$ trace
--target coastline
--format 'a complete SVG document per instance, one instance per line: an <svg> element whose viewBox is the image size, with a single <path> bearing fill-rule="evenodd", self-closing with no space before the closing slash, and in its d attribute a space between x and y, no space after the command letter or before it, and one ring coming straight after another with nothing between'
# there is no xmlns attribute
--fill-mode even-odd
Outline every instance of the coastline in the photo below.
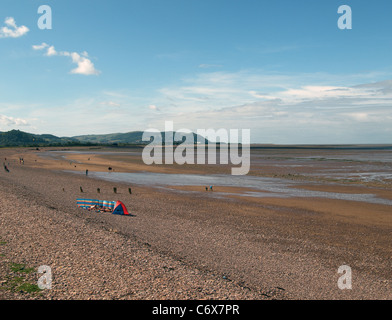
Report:
<svg viewBox="0 0 392 320"><path fill-rule="evenodd" d="M12 261L29 264L36 268L43 264L52 266L54 280L53 289L40 293L42 299L327 299L391 299L391 278L390 235L391 229L390 206L356 203L338 200L278 199L271 198L251 199L228 197L221 199L206 197L204 193L180 194L174 191L141 186L132 186L132 196L128 192L129 184L115 183L119 194L113 195L113 183L79 175L65 173L35 162L31 166L27 155L26 165L12 164L10 174L1 173L0 187L1 197L1 238L6 244L1 246L3 267ZM80 196L80 185L86 191L82 196L124 201L133 217L117 217L85 211L76 207L76 198ZM338 267L344 264L351 265L355 276L355 290L343 291L337 288ZM13 298L31 298L23 294L11 292ZM1 150L1 154L11 157L10 150ZM101 194L97 195L96 187L102 188ZM7 300L7 291L1 290L0 294L4 294Z"/></svg>

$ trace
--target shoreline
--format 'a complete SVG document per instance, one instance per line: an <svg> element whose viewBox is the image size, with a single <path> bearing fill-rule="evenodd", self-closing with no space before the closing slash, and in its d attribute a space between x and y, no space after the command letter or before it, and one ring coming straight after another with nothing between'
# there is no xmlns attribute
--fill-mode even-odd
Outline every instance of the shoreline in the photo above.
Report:
<svg viewBox="0 0 392 320"><path fill-rule="evenodd" d="M126 200L121 190L117 197L125 201L133 216L112 216L111 214L90 212L76 207L76 193L70 196L75 199L74 205L68 199L71 193L69 184L65 192L58 190L51 190L59 200L55 201L53 197L44 199L40 193L17 182L5 184L1 179L0 184L1 205L0 214L1 229L0 233L1 245L0 271L2 282L0 288L0 300L23 300L27 299L54 300L104 300L207 299L258 299L261 295L242 288L236 284L226 281L214 273L185 264L180 260L160 252L143 239L139 239L130 233L124 234L120 226L124 221L132 223L132 219L136 219L139 213L134 211ZM14 263L28 266L37 271L40 265L51 266L53 277L52 289L33 294L8 290L9 266ZM104 186L101 198L113 197L107 184L102 181L98 184ZM31 284L38 280L39 276L35 271L30 278ZM76 180L64 175L65 181ZM87 192L83 195L92 196L93 192ZM21 274L15 273L13 277L18 278ZM113 220L120 225L112 224ZM54 176L60 175L55 172Z"/></svg>
<svg viewBox="0 0 392 320"><path fill-rule="evenodd" d="M190 195L179 194L175 191L104 181L57 171L32 165L27 160L25 165L12 164L10 174L1 173L0 192L2 196L0 238L8 244L0 247L6 260L32 264L36 268L42 264L51 265L55 281L52 290L43 293L42 299L248 299L391 299L391 282L390 235L391 229L390 206L357 204L350 201L327 200L257 198L245 201L241 198L211 199L202 192ZM134 216L127 218L87 212L76 207L76 198L80 196L80 185L85 190L84 196L97 197L96 188L100 187L102 200L122 200ZM343 291L337 288L338 267L346 263L353 268L355 289ZM76 286L83 278L93 290ZM113 194L113 186L118 186L118 194ZM126 189L132 186L132 196ZM109 272L114 269L116 274L112 277ZM15 202L18 210L11 210Z"/></svg>

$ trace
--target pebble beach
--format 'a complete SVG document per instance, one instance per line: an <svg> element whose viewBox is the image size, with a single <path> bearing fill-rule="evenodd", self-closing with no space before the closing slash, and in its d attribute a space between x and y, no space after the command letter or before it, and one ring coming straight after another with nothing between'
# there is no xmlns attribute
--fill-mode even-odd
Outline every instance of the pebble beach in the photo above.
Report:
<svg viewBox="0 0 392 320"><path fill-rule="evenodd" d="M322 199L310 202L303 199L244 199L240 197L213 198L202 192L186 194L169 190L111 182L38 165L27 156L24 165L17 162L18 152L13 149L2 149L1 156L11 161L8 172L2 171L0 175L0 299L69 300L118 300L138 300L217 299L221 300L354 299L391 299L392 280L390 271L392 256L390 248L392 218L390 206L379 204L363 204L346 201ZM123 201L132 216L115 216L108 213L92 212L76 207L76 199L81 197ZM50 266L52 273L52 288L31 293L19 289L14 280L23 274L23 281L34 284L41 275L36 271L41 265ZM340 290L337 285L339 277L338 267L349 264L353 271L353 286L351 290ZM18 271L11 267L24 266ZM132 195L127 191L132 186Z"/></svg>

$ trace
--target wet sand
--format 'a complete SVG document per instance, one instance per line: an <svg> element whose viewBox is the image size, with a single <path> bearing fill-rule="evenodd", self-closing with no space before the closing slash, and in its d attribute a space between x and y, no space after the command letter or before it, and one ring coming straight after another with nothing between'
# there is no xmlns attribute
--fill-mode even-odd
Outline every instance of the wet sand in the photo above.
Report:
<svg viewBox="0 0 392 320"><path fill-rule="evenodd" d="M228 167L206 166L145 166L136 155L101 155L77 154L55 159L39 155L46 151L3 149L0 153L10 161L10 173L1 172L1 196L16 202L25 214L18 214L19 224L11 223L11 214L6 209L9 203L3 203L1 211L1 239L8 244L2 248L5 258L12 254L13 259L28 262L36 267L44 263L53 266L53 274L57 275L52 289L41 298L66 299L90 298L97 299L182 299L391 299L392 279L390 275L392 255L390 246L392 233L391 205L331 199L309 198L243 197L254 189L214 186L214 191L206 192L201 185L160 188L98 180L89 176L66 173L62 170L86 171L105 171L111 165L116 172L152 171L162 173L176 173L219 174L230 172ZM387 181L342 182L336 185L327 184L321 178L315 186L304 177L296 188L348 193L371 193L391 200L391 190ZM77 197L98 198L123 201L134 216L129 218L90 213L76 207ZM47 214L54 216L51 223L44 226L48 242L70 244L69 250L40 245L41 234L26 225L40 225L41 208L36 206L36 202L50 210ZM263 168L263 161L255 165L266 176L287 177L288 181L294 180L306 173L304 169L292 171L281 165L274 172L269 159ZM337 271L341 265L349 265L353 271L353 290L340 290L336 284L340 276ZM121 280L110 279L117 287L103 282L113 265L108 262L115 259L118 270L124 271ZM77 275L88 282L89 286L78 286L71 270L77 270ZM78 254L85 243L94 242L93 249L85 255ZM95 261L95 275L82 266ZM24 166L17 162L22 154L25 160ZM112 194L114 185L120 190L117 195ZM35 203L34 208L26 207L31 200ZM222 198L213 196L212 192L222 194ZM98 195L96 191L98 187L103 191ZM128 187L132 187L132 196L128 192ZM78 241L73 238L76 229ZM79 186L85 191L81 196ZM117 243L113 248L107 244ZM261 174L253 169L252 174ZM64 229L64 233L54 232Z"/></svg>

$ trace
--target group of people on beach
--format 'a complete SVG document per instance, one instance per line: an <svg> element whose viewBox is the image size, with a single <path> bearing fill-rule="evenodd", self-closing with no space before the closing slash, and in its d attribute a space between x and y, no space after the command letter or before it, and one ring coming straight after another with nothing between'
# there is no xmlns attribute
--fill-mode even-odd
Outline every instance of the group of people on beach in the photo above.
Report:
<svg viewBox="0 0 392 320"><path fill-rule="evenodd" d="M7 164L7 158L4 158L3 167L6 172L10 172L9 167L8 169L9 163L9 161ZM19 157L19 162L20 164L24 164L24 160L23 157ZM7 165L8 163L8 167Z"/></svg>
<svg viewBox="0 0 392 320"><path fill-rule="evenodd" d="M213 186L212 185L208 187L207 185L205 188L205 190L208 191L208 190L213 191Z"/></svg>

